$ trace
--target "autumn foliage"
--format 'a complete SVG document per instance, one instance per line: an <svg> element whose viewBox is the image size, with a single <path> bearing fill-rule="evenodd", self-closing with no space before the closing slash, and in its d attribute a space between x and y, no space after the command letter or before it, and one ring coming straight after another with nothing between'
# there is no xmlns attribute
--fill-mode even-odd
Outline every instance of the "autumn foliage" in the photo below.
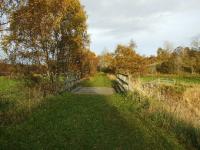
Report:
<svg viewBox="0 0 200 150"><path fill-rule="evenodd" d="M114 53L106 53L101 56L100 57L100 68L105 68L103 69L113 73L120 73L118 72L124 73L128 73L138 75L143 74L145 71L146 63L145 58L136 53L135 48L135 47L130 44L131 45L125 46L127 45L118 45Z"/></svg>
<svg viewBox="0 0 200 150"><path fill-rule="evenodd" d="M131 42L129 45L118 45L114 53L104 52L100 57L100 61L99 65L102 71L114 73L123 73L136 75L155 74L159 73L164 74L199 74L200 72L200 51L198 47L200 47L200 41L198 45L196 40L192 42L196 45L192 47L177 47L176 49L170 48L170 46L169 45L164 48L158 48L157 52L157 56L142 56L136 53L135 48L136 50L136 48L135 44Z"/></svg>
<svg viewBox="0 0 200 150"><path fill-rule="evenodd" d="M6 19L9 23L7 24L9 32L4 33L2 41L3 49L6 53L9 59L9 63L16 65L18 64L23 65L37 65L38 67L45 66L46 73L51 79L54 76L61 74L67 74L69 73L80 74L83 76L95 71L97 58L88 48L89 44L89 37L87 33L87 26L86 22L87 18L85 11L79 0L40 0L16 1L14 0L9 3L3 2L1 8L8 8L6 9L1 9L2 13L5 10L9 10L10 7L15 6L11 11L6 11L5 16L7 16Z"/></svg>

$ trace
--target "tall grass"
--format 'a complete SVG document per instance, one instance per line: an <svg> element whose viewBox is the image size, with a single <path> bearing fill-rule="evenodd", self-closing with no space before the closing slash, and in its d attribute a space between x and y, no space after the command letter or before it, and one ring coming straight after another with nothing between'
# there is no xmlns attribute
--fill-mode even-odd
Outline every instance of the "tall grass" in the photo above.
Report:
<svg viewBox="0 0 200 150"><path fill-rule="evenodd" d="M174 114L175 115L181 119L182 119L196 126L200 126L200 119L199 121L200 115L200 109L199 105L200 99L200 85L194 84L196 85L186 85L178 84L172 85L168 84L150 83L144 83L139 80L135 80L132 87L143 95L144 95L153 100L156 106L157 105L158 105L167 111Z"/></svg>
<svg viewBox="0 0 200 150"><path fill-rule="evenodd" d="M146 84L138 80L134 80L134 91L131 95L132 99L137 102L136 105L140 116L151 121L155 125L169 132L173 132L181 142L186 144L186 149L200 149L200 124L199 120L200 116L199 112L200 108L199 106L200 100L200 86L198 85L185 86L181 84L172 85L168 85L162 84L163 85L155 84L152 85Z"/></svg>
<svg viewBox="0 0 200 150"><path fill-rule="evenodd" d="M29 88L31 87L25 87L23 81L17 81L17 83L13 86L11 86L6 89L1 90L0 93L0 124L8 124L21 121L23 119L31 112L33 108L37 106L40 102L42 98L42 94L40 90L35 87ZM9 80L5 80L4 82L10 82Z"/></svg>
<svg viewBox="0 0 200 150"><path fill-rule="evenodd" d="M56 82L56 85L52 85L48 79L42 78L41 80L37 81L33 81L32 79L28 78L11 79L6 77L1 77L0 80L0 125L5 125L19 122L25 119L28 115L32 113L35 108L42 104L43 100L45 100L45 97L50 95L55 94L63 90L64 82L60 81L61 82Z"/></svg>

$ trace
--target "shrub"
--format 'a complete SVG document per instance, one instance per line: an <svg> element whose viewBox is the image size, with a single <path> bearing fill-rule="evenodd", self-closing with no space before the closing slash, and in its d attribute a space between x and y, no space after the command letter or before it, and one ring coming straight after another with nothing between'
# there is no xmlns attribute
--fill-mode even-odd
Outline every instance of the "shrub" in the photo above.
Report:
<svg viewBox="0 0 200 150"><path fill-rule="evenodd" d="M169 74L172 74L176 72L176 68L174 63L169 61L166 61L156 66L156 68L157 72Z"/></svg>

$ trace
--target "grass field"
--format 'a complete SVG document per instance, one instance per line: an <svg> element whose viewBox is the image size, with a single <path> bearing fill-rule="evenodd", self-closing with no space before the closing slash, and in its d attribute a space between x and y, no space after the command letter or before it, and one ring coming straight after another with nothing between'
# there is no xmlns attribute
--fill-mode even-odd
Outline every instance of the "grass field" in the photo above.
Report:
<svg viewBox="0 0 200 150"><path fill-rule="evenodd" d="M160 79L163 79L167 81L168 80L173 80L177 83L182 84L200 84L200 76L185 76L169 75L160 75L156 76L156 75L154 76L150 75L152 76L147 76L141 77L141 80L144 82L149 82Z"/></svg>
<svg viewBox="0 0 200 150"><path fill-rule="evenodd" d="M15 98L19 93L18 88L19 82L15 80L10 79L5 77L0 77L0 113L1 115L1 111L5 111L11 107L13 106L16 101ZM1 119L0 117L0 121L1 123Z"/></svg>
<svg viewBox="0 0 200 150"><path fill-rule="evenodd" d="M0 77L0 91L3 91L8 90L12 88L15 88L17 86L18 82L16 80L10 79L6 77Z"/></svg>
<svg viewBox="0 0 200 150"><path fill-rule="evenodd" d="M140 120L137 115L135 115L127 110L127 106L123 104L117 95L108 97L102 96L80 96L68 94L67 94L49 99L47 103L36 111L28 120L20 124L7 127L1 127L0 144L1 149L74 149L145 149L181 149L183 148L178 142L174 136L166 133L152 126L147 125L145 121Z"/></svg>
<svg viewBox="0 0 200 150"><path fill-rule="evenodd" d="M141 116L138 109L139 108L135 101L131 100L127 101L128 99L118 94L115 94L111 96L83 95L75 95L68 93L66 93L59 96L53 97L46 99L40 107L36 108L34 112L25 120L21 123L0 127L0 149L76 149L133 149L185 149L185 145L179 140L173 132L170 132L158 127L147 118ZM112 82L103 74L97 75L89 80L84 82L82 85L93 86L105 86L112 87ZM145 108L146 104L141 104L140 108Z"/></svg>
<svg viewBox="0 0 200 150"><path fill-rule="evenodd" d="M5 124L11 124L15 122L19 122L25 118L31 111L31 110L39 104L41 99L42 99L42 94L35 89L37 88L29 88L24 85L24 81L19 79L10 79L6 77L0 77L0 125Z"/></svg>

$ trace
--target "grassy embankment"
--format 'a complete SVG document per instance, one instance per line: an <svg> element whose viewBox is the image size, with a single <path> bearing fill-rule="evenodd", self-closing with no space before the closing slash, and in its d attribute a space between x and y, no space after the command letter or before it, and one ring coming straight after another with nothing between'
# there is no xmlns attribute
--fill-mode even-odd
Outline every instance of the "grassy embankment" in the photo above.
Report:
<svg viewBox="0 0 200 150"><path fill-rule="evenodd" d="M40 91L37 89L36 91L36 87L32 88L29 88L25 86L25 84L24 80L14 79L10 79L7 77L0 77L0 125L3 124L7 124L19 122L24 119L30 113L32 109L38 105L43 97L41 92L37 92Z"/></svg>
<svg viewBox="0 0 200 150"><path fill-rule="evenodd" d="M191 149L191 145L197 149L200 149L200 124L199 120L200 116L200 76L174 76L166 75L164 76L154 76L156 77L151 76L143 77L138 80L134 81L135 92L134 96L134 100L138 97L137 99L145 104L149 109L143 109L141 115L146 116L155 124L164 129L172 132L176 135L178 139L190 147L187 149ZM160 83L158 79L163 80ZM172 79L176 82L171 82Z"/></svg>
<svg viewBox="0 0 200 150"><path fill-rule="evenodd" d="M0 77L0 125L4 124L10 124L19 122L25 119L34 109L40 105L46 96L52 95L52 87L49 80L47 78L37 77L24 79L20 78L15 79L11 79L8 77ZM57 89L60 89L60 87L63 87L62 83L64 83L61 78L57 83Z"/></svg>
<svg viewBox="0 0 200 150"><path fill-rule="evenodd" d="M7 126L0 126L0 149L76 149L171 149L184 149L186 145L178 140L176 136L173 132L168 132L155 124L149 119L145 113L140 113L148 108L145 102L140 102L136 99L134 100L126 99L118 94L110 96L90 95L75 95L67 93L59 96L49 98L32 113L27 119L20 123ZM111 87L112 83L105 75L101 74L83 83L83 85L98 86L104 86Z"/></svg>
<svg viewBox="0 0 200 150"><path fill-rule="evenodd" d="M145 95L150 98L156 100L161 101L162 105L170 112L172 112L182 119L197 126L200 126L200 119L199 121L200 115L200 76L174 76L167 75L163 76L156 76L158 77L148 76L140 78L140 80L135 83L135 87ZM170 82L173 80L175 82ZM161 82L159 82L159 78Z"/></svg>

